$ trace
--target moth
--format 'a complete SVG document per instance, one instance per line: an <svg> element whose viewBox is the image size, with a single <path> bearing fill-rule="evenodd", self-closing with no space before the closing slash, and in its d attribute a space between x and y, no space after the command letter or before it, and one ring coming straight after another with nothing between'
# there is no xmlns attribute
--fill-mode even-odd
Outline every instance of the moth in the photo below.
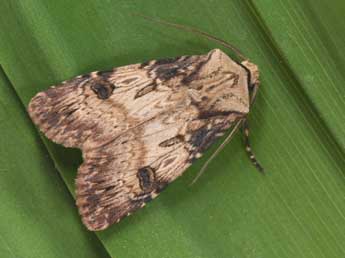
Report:
<svg viewBox="0 0 345 258"><path fill-rule="evenodd" d="M244 132L247 140L246 149L255 165L261 169L250 149L246 119L259 86L259 71L256 65L247 60L236 62L219 49L214 49L206 54L156 60L114 68L108 71L95 71L64 82L38 94L32 98L28 106L28 112L32 120L47 138L66 147L78 148L82 150L83 162L78 171L76 182L76 202L83 222L88 229L94 231L102 230L142 207L157 196L167 185L178 177L220 136L232 127L231 135L241 126L245 125Z"/></svg>

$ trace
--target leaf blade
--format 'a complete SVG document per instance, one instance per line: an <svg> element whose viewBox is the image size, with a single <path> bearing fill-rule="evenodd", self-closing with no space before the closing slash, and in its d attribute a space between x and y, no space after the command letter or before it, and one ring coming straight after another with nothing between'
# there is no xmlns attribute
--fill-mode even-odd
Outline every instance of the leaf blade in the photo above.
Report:
<svg viewBox="0 0 345 258"><path fill-rule="evenodd" d="M186 33L152 25L133 18L129 13L138 12L197 27L235 44L261 68L262 85L251 115L252 137L253 148L267 172L266 176L257 175L246 157L239 136L213 161L207 172L193 189L186 187L207 157L195 164L184 176L169 187L166 192L144 209L98 235L112 256L137 257L138 253L151 257L161 257L163 252L168 257L335 257L341 257L345 254L341 242L345 239L344 220L343 190L344 166L341 134L336 133L340 119L333 126L326 112L320 115L321 111L329 110L321 93L312 96L304 78L308 71L301 74L296 62L300 67L298 51L284 52L284 46L272 42L275 38L274 20L269 23L264 14L269 14L270 9L262 8L259 21L255 15L257 11L243 1L217 1L186 1L179 3L168 1L161 3L154 1L119 3L107 3L87 1L86 5L71 1L44 1L28 2L21 10L34 27L10 26L3 31L15 30L20 32L3 42L0 49L5 68L23 102L27 103L33 94L47 86L85 72L165 57L204 53L217 45ZM49 143L48 147L69 188L73 191L73 178L80 160L80 154ZM15 24L24 17L9 8L11 22ZM31 39L30 30L34 30L41 43ZM47 13L41 17L36 17L37 10L43 10ZM10 47L14 45L21 50L19 55ZM260 19L264 19L266 26L262 26ZM61 56L53 52L68 53ZM262 6L271 4L261 1ZM339 72L331 74L337 78Z"/></svg>

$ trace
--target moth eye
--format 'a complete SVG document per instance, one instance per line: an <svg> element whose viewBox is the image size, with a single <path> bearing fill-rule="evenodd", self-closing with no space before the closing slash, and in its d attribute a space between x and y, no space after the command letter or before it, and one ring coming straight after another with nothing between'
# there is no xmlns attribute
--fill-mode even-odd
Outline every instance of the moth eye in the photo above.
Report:
<svg viewBox="0 0 345 258"><path fill-rule="evenodd" d="M139 181L140 188L145 192L149 192L153 189L155 182L155 173L152 167L147 166L139 169L137 173L137 177Z"/></svg>
<svg viewBox="0 0 345 258"><path fill-rule="evenodd" d="M96 83L91 86L91 88L97 95L99 99L106 99L110 97L115 87L115 86L109 83L103 84L105 83Z"/></svg>

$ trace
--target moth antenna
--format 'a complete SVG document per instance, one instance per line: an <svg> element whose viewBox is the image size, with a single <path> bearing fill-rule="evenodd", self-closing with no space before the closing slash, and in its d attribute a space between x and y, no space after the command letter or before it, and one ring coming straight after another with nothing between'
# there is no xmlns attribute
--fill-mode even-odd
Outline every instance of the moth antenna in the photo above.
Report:
<svg viewBox="0 0 345 258"><path fill-rule="evenodd" d="M242 119L238 121L232 130L223 142L211 156L204 164L197 175L196 176L193 180L190 185L191 186L196 182L205 171L207 168L209 164L218 154L227 144L227 143L231 141L232 138L236 132L239 128L244 119Z"/></svg>
<svg viewBox="0 0 345 258"><path fill-rule="evenodd" d="M258 171L263 173L264 171L263 167L260 165L255 156L252 150L249 140L249 127L247 119L244 119L243 122L243 130L245 145L245 149L247 153L247 154L251 161Z"/></svg>
<svg viewBox="0 0 345 258"><path fill-rule="evenodd" d="M242 61L247 60L249 59L243 55L240 50L231 44L221 39L193 27L188 26L174 23L166 21L160 18L154 18L137 13L132 14L138 16L139 16L147 20L161 24L172 27L182 30L194 33L195 34L202 36L212 41L216 42L225 47L233 51Z"/></svg>

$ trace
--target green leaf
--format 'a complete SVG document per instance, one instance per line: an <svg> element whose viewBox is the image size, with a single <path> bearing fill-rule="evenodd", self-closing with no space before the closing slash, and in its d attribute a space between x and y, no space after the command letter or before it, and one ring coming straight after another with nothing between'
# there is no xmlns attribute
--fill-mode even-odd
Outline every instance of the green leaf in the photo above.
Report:
<svg viewBox="0 0 345 258"><path fill-rule="evenodd" d="M345 25L344 19L338 19L342 16L336 15L337 7L345 11L345 3L340 0L338 5L334 4L333 5L327 4L323 1L298 1L294 0L282 1L259 0L252 3L258 15L258 20L262 22L262 28L269 28L271 45L275 47L287 68L296 81L294 85L301 89L310 103L310 105L318 115L344 152L345 146L345 126L344 128L345 114L343 111L344 105L345 87L342 86L345 78L344 38L337 37L337 33L342 31L339 26L338 31L332 28L340 22ZM329 15L328 20L322 19L323 15ZM319 11L331 8L327 12ZM334 12L334 16L330 15Z"/></svg>
<svg viewBox="0 0 345 258"><path fill-rule="evenodd" d="M334 0L330 8L322 0L253 1L227 0L143 1L79 1L28 0L24 1L2 1L0 11L0 59L5 72L25 106L34 94L51 85L83 73L160 58L205 53L218 45L195 35L149 22L131 14L138 13L196 27L232 43L260 67L262 84L257 100L250 115L252 144L258 158L265 168L266 175L258 174L247 158L239 135L213 160L206 172L192 188L188 186L215 146L157 199L141 210L105 231L97 234L109 254L114 257L344 257L345 226L344 183L344 128L345 90L342 84L344 75L343 12L345 5L343 1ZM61 147L45 140L46 147L72 194L77 167L81 162L81 152ZM81 225L80 221L67 229L76 233ZM58 202L62 197L49 195L50 202ZM12 118L19 121L24 118L15 114ZM13 153L10 159L22 162ZM22 143L13 148L23 149ZM38 160L41 153L33 152ZM3 120L10 119L6 112ZM33 135L32 131L26 129L28 135ZM71 207L72 212L76 213L76 208ZM10 132L19 136L20 132Z"/></svg>

